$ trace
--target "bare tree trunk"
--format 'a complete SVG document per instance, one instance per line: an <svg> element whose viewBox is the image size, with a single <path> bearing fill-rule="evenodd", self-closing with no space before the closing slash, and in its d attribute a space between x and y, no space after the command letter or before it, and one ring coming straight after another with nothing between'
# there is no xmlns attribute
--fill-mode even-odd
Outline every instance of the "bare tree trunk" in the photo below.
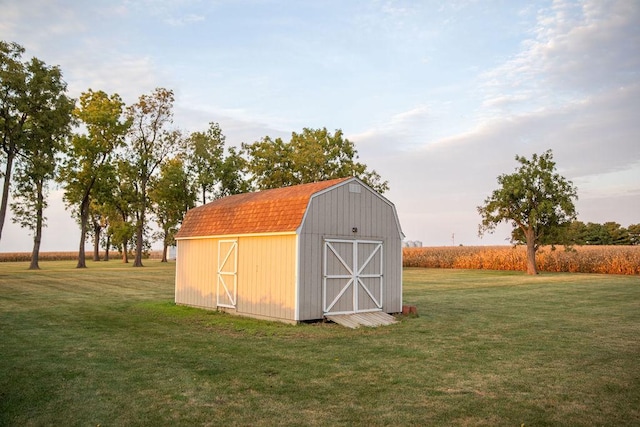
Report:
<svg viewBox="0 0 640 427"><path fill-rule="evenodd" d="M129 262L128 257L128 247L126 243L127 242L123 243L123 250L122 261L123 263L127 263Z"/></svg>
<svg viewBox="0 0 640 427"><path fill-rule="evenodd" d="M78 260L76 268L86 268L86 261L85 244L87 227L88 217L88 199L82 201L80 212L81 218L81 234L79 248L78 256Z"/></svg>
<svg viewBox="0 0 640 427"><path fill-rule="evenodd" d="M146 204L146 185L143 184L142 187L142 192L141 190L143 196L142 205L137 215L138 220L136 224L136 249L133 267L143 267L142 260L143 245L144 229L145 222Z"/></svg>
<svg viewBox="0 0 640 427"><path fill-rule="evenodd" d="M34 243L29 270L39 270L39 253L41 242L42 233L43 217L43 205L44 201L43 190L43 183L39 180L36 185L37 189L37 198L36 221L36 229L34 235Z"/></svg>
<svg viewBox="0 0 640 427"><path fill-rule="evenodd" d="M143 267L142 261L143 239L143 226L141 221L137 226L136 233L136 249L134 261L133 267Z"/></svg>
<svg viewBox="0 0 640 427"><path fill-rule="evenodd" d="M110 234L107 234L106 242L105 253L104 261L109 261L110 240Z"/></svg>
<svg viewBox="0 0 640 427"><path fill-rule="evenodd" d="M538 273L536 265L535 254L536 253L535 236L534 229L530 228L526 230L527 252L527 274L532 275L537 275Z"/></svg>
<svg viewBox="0 0 640 427"><path fill-rule="evenodd" d="M163 253L162 257L161 262L165 262L164 263L168 262L167 259L168 245L165 241L163 244Z"/></svg>
<svg viewBox="0 0 640 427"><path fill-rule="evenodd" d="M86 225L83 224L81 227L82 227L81 232L81 237L79 247L78 257L78 261L76 267L77 268L86 268L86 258L85 249L86 229Z"/></svg>
<svg viewBox="0 0 640 427"><path fill-rule="evenodd" d="M102 228L100 224L94 220L93 226L94 230L93 254L93 261L100 261L99 246L100 233L101 229Z"/></svg>
<svg viewBox="0 0 640 427"><path fill-rule="evenodd" d="M0 241L1 237L5 219L8 205L8 196L9 196L12 167L14 157L13 150L9 150L9 153L7 153L5 169L4 176L3 188L2 199L0 206Z"/></svg>

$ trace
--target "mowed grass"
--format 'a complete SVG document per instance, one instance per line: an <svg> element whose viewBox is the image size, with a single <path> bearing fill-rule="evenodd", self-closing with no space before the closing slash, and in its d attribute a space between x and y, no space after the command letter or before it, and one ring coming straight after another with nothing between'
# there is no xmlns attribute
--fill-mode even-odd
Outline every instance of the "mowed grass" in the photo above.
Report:
<svg viewBox="0 0 640 427"><path fill-rule="evenodd" d="M41 262L42 271L28 271L26 263L0 263L0 425L354 425L640 425L640 277L551 273L532 278L518 272L422 269L405 269L404 301L418 307L419 317L404 317L399 324L373 329L350 330L330 323L291 325L249 319L173 305L174 265L150 261L140 270L116 262L90 263L87 270L75 270L73 262Z"/></svg>

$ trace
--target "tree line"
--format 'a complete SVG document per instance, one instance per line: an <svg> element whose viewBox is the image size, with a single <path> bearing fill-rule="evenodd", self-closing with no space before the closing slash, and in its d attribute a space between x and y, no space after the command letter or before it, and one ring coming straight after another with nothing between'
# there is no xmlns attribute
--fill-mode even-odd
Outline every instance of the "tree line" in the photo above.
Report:
<svg viewBox="0 0 640 427"><path fill-rule="evenodd" d="M562 241L573 245L640 245L640 224L632 224L625 228L616 222L606 222L602 224L590 222L586 223L576 220L567 225L563 232L564 234Z"/></svg>
<svg viewBox="0 0 640 427"><path fill-rule="evenodd" d="M48 191L54 183L64 189L64 203L77 221L81 230L77 268L86 267L85 241L93 237L94 259L98 259L100 246L117 249L124 262L128 262L129 252L134 251L134 266L142 266L143 255L154 240L163 242L163 261L186 211L193 207L228 195L350 176L357 176L379 192L387 191L389 185L378 173L359 161L355 145L338 130L304 128L300 133L293 132L289 141L267 136L253 143L242 143L240 147L229 146L218 123L211 122L206 130L185 133L173 124L174 93L171 89L157 88L149 94L142 94L134 104L126 105L118 94L89 89L75 99L69 98L60 67L47 65L36 58L23 60L24 48L17 43L0 41L0 135L3 187L0 208L0 240L8 208L13 213L12 220L33 233L33 246L30 268L37 269ZM159 231L151 233L153 221ZM9 205L9 193L14 201Z"/></svg>

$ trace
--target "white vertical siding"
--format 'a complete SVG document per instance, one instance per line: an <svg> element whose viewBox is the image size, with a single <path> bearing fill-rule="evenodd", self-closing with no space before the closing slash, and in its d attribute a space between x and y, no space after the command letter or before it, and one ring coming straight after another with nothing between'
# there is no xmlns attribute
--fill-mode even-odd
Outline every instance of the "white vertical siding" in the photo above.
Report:
<svg viewBox="0 0 640 427"><path fill-rule="evenodd" d="M296 234L264 236L242 236L237 238L237 303L235 311L240 314L291 321L295 320ZM176 286L175 297L176 303L205 308L216 309L217 263L220 240L236 239L232 235L223 238L197 239L178 240L178 255L176 269Z"/></svg>
<svg viewBox="0 0 640 427"><path fill-rule="evenodd" d="M216 301L215 294L218 252L217 239L195 239L193 240L178 240L177 245L176 284L175 297L176 303L205 308L216 308Z"/></svg>
<svg viewBox="0 0 640 427"><path fill-rule="evenodd" d="M238 299L237 312L243 314L291 321L295 320L296 237L296 234L255 237L249 236L239 238L238 249Z"/></svg>

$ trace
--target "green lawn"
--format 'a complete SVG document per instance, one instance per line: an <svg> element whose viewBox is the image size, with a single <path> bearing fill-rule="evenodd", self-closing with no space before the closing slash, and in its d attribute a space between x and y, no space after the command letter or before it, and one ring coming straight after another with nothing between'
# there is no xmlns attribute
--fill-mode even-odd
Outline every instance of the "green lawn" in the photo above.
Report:
<svg viewBox="0 0 640 427"><path fill-rule="evenodd" d="M574 425L640 425L640 276L545 274L535 278L514 272L417 269L405 270L405 303L418 306L419 315L384 328L351 330L332 324L284 325L177 306L172 304L174 265L149 261L143 270L113 262L90 263L88 270L74 270L74 262L41 262L42 271L28 271L26 263L0 263L0 425L102 425L471 425L509 426Z"/></svg>

